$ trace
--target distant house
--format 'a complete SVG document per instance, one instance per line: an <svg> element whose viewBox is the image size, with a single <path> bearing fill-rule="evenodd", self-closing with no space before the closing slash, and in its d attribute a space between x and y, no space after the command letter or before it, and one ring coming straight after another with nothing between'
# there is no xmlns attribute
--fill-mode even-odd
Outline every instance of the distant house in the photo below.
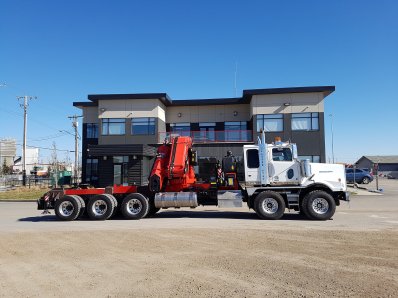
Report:
<svg viewBox="0 0 398 298"><path fill-rule="evenodd" d="M357 168L367 168L372 170L373 169L375 164L378 164L378 170L379 174L386 176L390 175L396 178L398 178L398 155L395 155L391 156L362 156L356 163Z"/></svg>

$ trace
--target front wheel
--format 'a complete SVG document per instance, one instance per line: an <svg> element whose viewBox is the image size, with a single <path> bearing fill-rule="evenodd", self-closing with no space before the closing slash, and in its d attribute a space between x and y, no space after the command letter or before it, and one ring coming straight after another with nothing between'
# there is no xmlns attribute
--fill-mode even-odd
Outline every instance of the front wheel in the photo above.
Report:
<svg viewBox="0 0 398 298"><path fill-rule="evenodd" d="M326 220L330 219L335 214L336 204L334 199L331 195L324 191L317 190L309 193L304 199L306 203L307 210L309 217L315 220Z"/></svg>
<svg viewBox="0 0 398 298"><path fill-rule="evenodd" d="M274 220L279 219L283 216L285 209L285 203L283 197L278 193L271 191L264 191L257 195L254 201L254 209L257 215L262 219L270 219Z"/></svg>
<svg viewBox="0 0 398 298"><path fill-rule="evenodd" d="M146 216L148 212L149 208L148 199L144 196L142 194L136 193L132 193L123 199L121 206L121 210L123 215L126 219L131 219L135 220L140 219Z"/></svg>

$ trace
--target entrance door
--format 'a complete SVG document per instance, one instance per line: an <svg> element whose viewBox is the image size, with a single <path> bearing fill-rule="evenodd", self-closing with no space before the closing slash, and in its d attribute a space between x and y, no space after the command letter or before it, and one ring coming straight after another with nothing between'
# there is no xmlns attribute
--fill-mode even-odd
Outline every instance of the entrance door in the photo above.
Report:
<svg viewBox="0 0 398 298"><path fill-rule="evenodd" d="M122 183L122 165L120 164L115 164L114 167L114 185L121 185Z"/></svg>
<svg viewBox="0 0 398 298"><path fill-rule="evenodd" d="M128 185L128 167L129 157L127 156L114 156L113 159L113 164L114 162L113 169L114 169L113 174L113 184L116 185Z"/></svg>

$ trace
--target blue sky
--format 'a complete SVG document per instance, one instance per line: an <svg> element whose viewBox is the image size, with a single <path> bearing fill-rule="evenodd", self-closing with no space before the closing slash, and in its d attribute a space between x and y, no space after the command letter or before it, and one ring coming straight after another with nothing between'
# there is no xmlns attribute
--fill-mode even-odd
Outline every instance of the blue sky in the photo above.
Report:
<svg viewBox="0 0 398 298"><path fill-rule="evenodd" d="M0 12L0 83L6 83L7 87L0 87L0 137L13 137L22 142L22 112L15 97L27 94L39 97L29 106L28 144L49 148L54 140L58 148L73 150L73 137L67 134L61 135L58 130L72 130L68 116L80 112L72 106L72 101L85 101L88 94L110 93L166 92L174 99L234 97L234 62L238 63L237 87L239 96L243 89L302 86L335 85L337 90L326 99L325 115L334 114L334 139L336 161L352 162L363 155L398 154L398 133L396 129L398 113L398 1L167 1L20 1L2 0ZM330 132L330 117L326 117L327 158L331 157ZM41 150L42 158L51 154L48 150Z"/></svg>

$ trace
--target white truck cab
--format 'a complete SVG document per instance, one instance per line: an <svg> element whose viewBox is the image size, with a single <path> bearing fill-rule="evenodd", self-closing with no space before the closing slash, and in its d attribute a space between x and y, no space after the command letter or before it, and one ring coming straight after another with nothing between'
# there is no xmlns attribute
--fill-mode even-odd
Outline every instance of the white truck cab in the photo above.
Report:
<svg viewBox="0 0 398 298"><path fill-rule="evenodd" d="M260 217L276 219L282 216L285 208L294 209L302 212L308 217L314 219L328 219L332 217L335 211L335 206L339 204L339 200L349 201L346 185L345 170L343 165L335 164L311 163L307 160L300 160L298 157L296 144L277 140L271 144L265 143L264 131L258 141L258 145L245 145L243 149L244 153L245 182L240 184L247 194L249 207L254 209Z"/></svg>

